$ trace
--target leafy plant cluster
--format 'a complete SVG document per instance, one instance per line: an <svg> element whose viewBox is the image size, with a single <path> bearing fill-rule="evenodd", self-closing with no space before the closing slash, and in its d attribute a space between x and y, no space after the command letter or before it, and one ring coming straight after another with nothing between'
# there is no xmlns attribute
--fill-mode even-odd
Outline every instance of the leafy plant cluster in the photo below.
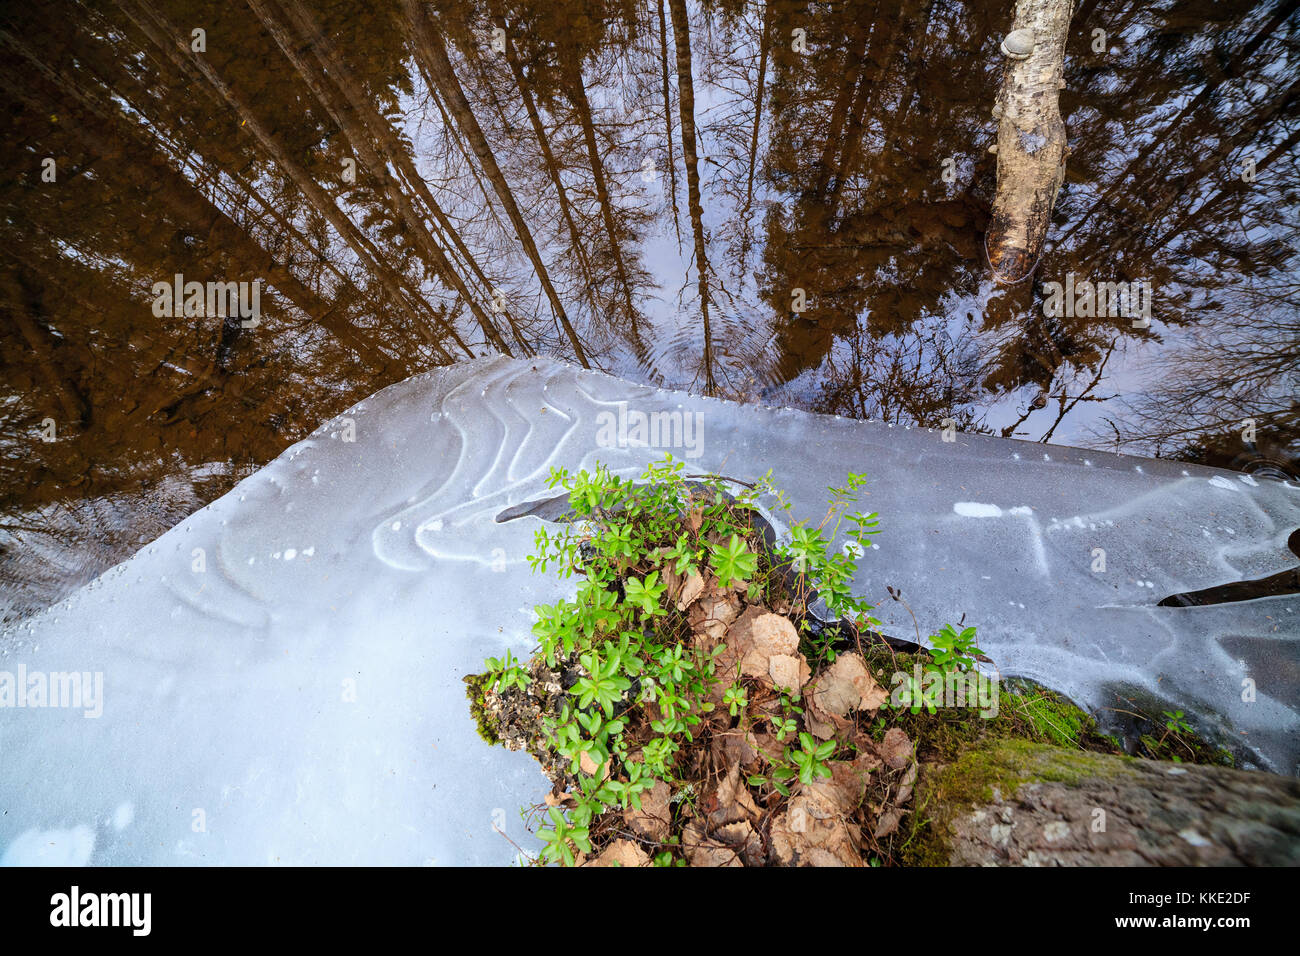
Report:
<svg viewBox="0 0 1300 956"><path fill-rule="evenodd" d="M716 659L724 648L692 642L689 621L668 598L668 569L681 579L700 572L715 577L720 588L736 587L752 603L787 606L797 619L816 595L831 615L874 626L870 605L850 592L857 561L876 532L877 516L848 511L866 477L852 474L845 488L832 488L827 513L817 527L803 521L791 522L789 543L766 549L753 519L760 496L774 496L777 510L789 513L792 504L765 477L749 486L711 475L686 477L682 463L667 457L649 465L637 481L620 478L603 465L574 474L553 468L547 486L567 490L573 517L556 529L539 528L530 560L533 571L582 576L574 599L536 607L537 656L549 667L577 674L556 714L543 718L544 743L561 758L578 785L569 791L577 804L566 812L552 806L540 835L543 861L573 864L577 850L590 853L593 820L615 808L641 807L640 797L658 781L675 782L683 746L693 742L714 705L708 698L711 686L720 680ZM831 773L827 766L836 746L798 732L798 693L782 694L782 712L771 719L777 740L791 739L769 782L783 794L796 777L806 783ZM487 661L488 690L526 689L531 678L527 669L508 655ZM742 715L749 699L739 681L729 684L721 699L730 716ZM815 641L804 627L813 660L834 660L829 640ZM848 543L838 552L831 548L843 528ZM671 851L654 858L661 865L673 862Z"/></svg>
<svg viewBox="0 0 1300 956"><path fill-rule="evenodd" d="M966 672L973 668L978 658L983 652L975 646L976 628L972 626L959 631L951 625L945 625L938 634L930 636L929 660L924 665L924 673L935 673L944 678L951 672ZM917 714L923 707L932 715L936 713L936 703L933 693L928 693L923 689L924 675L920 681L914 673L905 675L900 702L904 707ZM943 688L943 681L933 682L932 687Z"/></svg>

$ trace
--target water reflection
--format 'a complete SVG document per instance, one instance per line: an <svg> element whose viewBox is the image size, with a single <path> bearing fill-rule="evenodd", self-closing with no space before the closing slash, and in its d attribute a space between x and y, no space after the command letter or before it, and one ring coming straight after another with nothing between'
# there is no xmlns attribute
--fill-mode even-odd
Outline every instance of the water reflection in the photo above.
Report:
<svg viewBox="0 0 1300 956"><path fill-rule="evenodd" d="M0 81L7 113L0 241L0 467L4 467L1 578L21 614L125 555L156 513L174 520L360 397L418 371L490 352L557 354L640 381L863 417L934 424L951 417L962 429L1227 464L1295 470L1300 441L1297 375L1297 2L1082 2L1073 20L1062 103L1071 150L1046 253L1031 280L1009 287L989 282L982 241L995 182L993 105L1009 13L1004 2L841 3L629 0L338 3L327 0L43 0L8 7L0 19ZM1094 282L1148 281L1153 292L1149 329L1123 316L1045 315L1043 285L1072 275ZM179 275L192 282L265 282L258 316L154 313L152 287Z"/></svg>

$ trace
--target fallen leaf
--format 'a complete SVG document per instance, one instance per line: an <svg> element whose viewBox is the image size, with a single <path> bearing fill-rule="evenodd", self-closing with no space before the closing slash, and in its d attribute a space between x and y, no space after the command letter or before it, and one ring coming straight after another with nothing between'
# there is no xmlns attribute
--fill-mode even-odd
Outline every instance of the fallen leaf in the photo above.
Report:
<svg viewBox="0 0 1300 956"><path fill-rule="evenodd" d="M615 866L634 867L641 867L649 865L650 859L644 850L632 841L624 839L614 841L597 856L583 865L595 867L611 867Z"/></svg>
<svg viewBox="0 0 1300 956"><path fill-rule="evenodd" d="M623 812L624 820L629 829L638 836L649 841L659 843L665 842L669 834L672 814L671 809L671 791L667 783L660 780L648 791L643 792L640 797L641 810L629 805Z"/></svg>
<svg viewBox="0 0 1300 956"><path fill-rule="evenodd" d="M718 841L738 851L745 866L762 866L764 861L762 841L752 824L747 821L740 821L720 827L713 832Z"/></svg>
<svg viewBox="0 0 1300 956"><path fill-rule="evenodd" d="M879 818L873 834L876 840L882 839L896 832L904 812L896 808L889 808Z"/></svg>
<svg viewBox="0 0 1300 956"><path fill-rule="evenodd" d="M743 864L737 851L719 842L706 837L698 821L693 821L686 826L683 835L683 849L689 865L693 867L739 867Z"/></svg>
<svg viewBox="0 0 1300 956"><path fill-rule="evenodd" d="M818 808L811 805L806 797L795 797L786 811L773 818L769 834L770 849L769 863L783 866L862 866L861 858L853 843L853 833L845 822L837 816L817 816Z"/></svg>
<svg viewBox="0 0 1300 956"><path fill-rule="evenodd" d="M790 690L800 690L810 677L811 672L806 660L801 653L798 657L787 655L774 655L769 660L769 676L775 687Z"/></svg>
<svg viewBox="0 0 1300 956"><path fill-rule="evenodd" d="M742 675L770 681L770 663L773 656L798 657L798 635L792 623L786 618L752 605L732 623L726 632L726 650L718 662L719 672L728 673L739 663Z"/></svg>
<svg viewBox="0 0 1300 956"><path fill-rule="evenodd" d="M811 696L806 696L805 703L804 722L808 730L818 739L824 741L829 740L836 735L837 726L830 717L819 709Z"/></svg>
<svg viewBox="0 0 1300 956"><path fill-rule="evenodd" d="M703 511L703 507L695 507L688 513L685 523L688 530L692 533L697 532L702 525Z"/></svg>
<svg viewBox="0 0 1300 956"><path fill-rule="evenodd" d="M886 731L883 741L876 748L882 759L892 768L900 770L907 766L913 755L913 746L905 732L895 726Z"/></svg>
<svg viewBox="0 0 1300 956"><path fill-rule="evenodd" d="M698 571L687 576L683 584L676 606L679 611L684 611L689 607L700 597L704 590L704 579Z"/></svg>
<svg viewBox="0 0 1300 956"><path fill-rule="evenodd" d="M584 773L602 780L608 777L608 762L598 764L592 759L587 751L581 751L579 759L580 767L583 773Z"/></svg>
<svg viewBox="0 0 1300 956"><path fill-rule="evenodd" d="M713 735L711 745L715 760L719 765L729 766L735 763L747 768L758 759L758 750L753 732L737 728L716 730ZM719 708L712 713L725 715L726 711Z"/></svg>
<svg viewBox="0 0 1300 956"><path fill-rule="evenodd" d="M770 763L775 763L783 758L784 744L776 739L774 735L765 733L756 733L751 735L754 746L759 755L763 757Z"/></svg>
<svg viewBox="0 0 1300 956"><path fill-rule="evenodd" d="M708 814L709 823L713 828L742 820L758 820L760 812L749 791L746 783L742 781L740 763L735 763L730 768L726 776L718 786L715 795L716 808Z"/></svg>
<svg viewBox="0 0 1300 956"><path fill-rule="evenodd" d="M873 712L888 700L888 693L876 681L858 654L851 652L839 655L831 667L817 677L810 688L810 696L817 707L826 714L845 718L851 711L862 710Z"/></svg>
<svg viewBox="0 0 1300 956"><path fill-rule="evenodd" d="M818 798L822 803L826 812L847 815L856 810L864 796L872 767L870 762L831 761L828 765L832 773L829 778L818 778L809 784L801 786L800 793Z"/></svg>
<svg viewBox="0 0 1300 956"><path fill-rule="evenodd" d="M715 588L707 590L690 608L688 614L688 621L696 635L715 641L727 634L728 628L740 613L740 601L732 591L720 591Z"/></svg>
<svg viewBox="0 0 1300 956"><path fill-rule="evenodd" d="M900 783L899 790L895 798L896 803L901 804L905 803L911 798L918 775L918 767L917 763L914 759Z"/></svg>

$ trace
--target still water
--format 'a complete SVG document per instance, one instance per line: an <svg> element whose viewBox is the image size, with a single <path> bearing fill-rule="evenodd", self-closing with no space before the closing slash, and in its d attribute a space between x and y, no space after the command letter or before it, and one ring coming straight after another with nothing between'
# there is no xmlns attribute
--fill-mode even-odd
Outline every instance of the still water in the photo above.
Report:
<svg viewBox="0 0 1300 956"><path fill-rule="evenodd" d="M724 0L337 2L333 0L30 0L0 12L0 93L6 110L0 181L0 611L9 618L44 606L121 558L358 399L415 373L492 352L556 355L644 383L889 422L951 423L962 430L1223 465L1265 474L1295 474L1300 443L1298 2L1082 2L1073 13L1061 103L1071 149L1045 252L1029 280L1009 286L990 281L983 240L995 185L995 102L1012 4L971 0L826 3ZM1125 282L1147 295L1149 319L1102 314L1054 291Z"/></svg>

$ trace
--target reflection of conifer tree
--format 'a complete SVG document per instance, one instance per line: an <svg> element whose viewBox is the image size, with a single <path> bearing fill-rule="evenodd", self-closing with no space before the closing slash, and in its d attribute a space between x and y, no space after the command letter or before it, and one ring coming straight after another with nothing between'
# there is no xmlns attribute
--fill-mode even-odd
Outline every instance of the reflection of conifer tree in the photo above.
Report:
<svg viewBox="0 0 1300 956"><path fill-rule="evenodd" d="M409 301L418 304L423 302L417 294L407 298L402 291L403 279L390 267L371 241L337 206L321 187L290 154L237 92L221 78L204 56L190 57L180 31L144 0L118 0L119 5L130 20L184 73L195 70L243 121L242 125L255 137L281 170L359 255L370 264L394 302ZM447 322L424 305L422 311L428 312L450 338L468 355L474 354ZM431 334L428 342L445 361L451 361L450 355Z"/></svg>
<svg viewBox="0 0 1300 956"><path fill-rule="evenodd" d="M551 281L549 274L527 224L454 72L439 32L416 0L402 0L412 33L413 47L462 133L466 138L513 225L555 314L568 336L578 360L585 367L589 366L584 350Z"/></svg>
<svg viewBox="0 0 1300 956"><path fill-rule="evenodd" d="M361 129L353 125L349 138L368 143L371 135L377 140L384 159L392 163L406 188L412 190L433 216L443 241L448 242L477 279L482 291L478 296L470 292L452 264L447 259L427 231L421 218L415 215L400 186L390 187L423 244L432 246L430 255L463 298L487 337L509 355L498 330L481 305L481 298L489 296L495 285L486 276L472 253L415 168L408 149L400 142L392 127L379 113L331 42L299 0L286 0L284 8L310 46L323 71L320 82L327 84L332 80L346 97L347 106L338 109L346 117L350 112L360 117ZM512 320L510 309L502 312L511 324L516 342L526 355L530 349ZM386 167L381 160L377 175L387 180Z"/></svg>
<svg viewBox="0 0 1300 956"><path fill-rule="evenodd" d="M572 249L579 265L582 283L594 318L601 313L595 299L595 284L589 255L576 223L566 187L561 176L561 166L556 158L541 117L533 91L533 81L526 76L512 37L500 0L492 0L492 22L503 31L503 52L536 139L548 177L556 194L561 214L568 231Z"/></svg>
<svg viewBox="0 0 1300 956"><path fill-rule="evenodd" d="M683 156L687 172L688 209L693 231L698 294L703 322L705 382L706 394L713 394L716 388L713 370L713 349L709 310L708 263L705 238L703 228L694 113L694 90L690 41L690 26L684 0L669 0L676 51L676 62Z"/></svg>
<svg viewBox="0 0 1300 956"><path fill-rule="evenodd" d="M677 182L673 143L673 127L668 50L668 33L664 0L657 0L657 9L659 25L660 55L665 130L667 142L670 203L672 211L674 228L679 246L681 242L681 237L677 198Z"/></svg>

